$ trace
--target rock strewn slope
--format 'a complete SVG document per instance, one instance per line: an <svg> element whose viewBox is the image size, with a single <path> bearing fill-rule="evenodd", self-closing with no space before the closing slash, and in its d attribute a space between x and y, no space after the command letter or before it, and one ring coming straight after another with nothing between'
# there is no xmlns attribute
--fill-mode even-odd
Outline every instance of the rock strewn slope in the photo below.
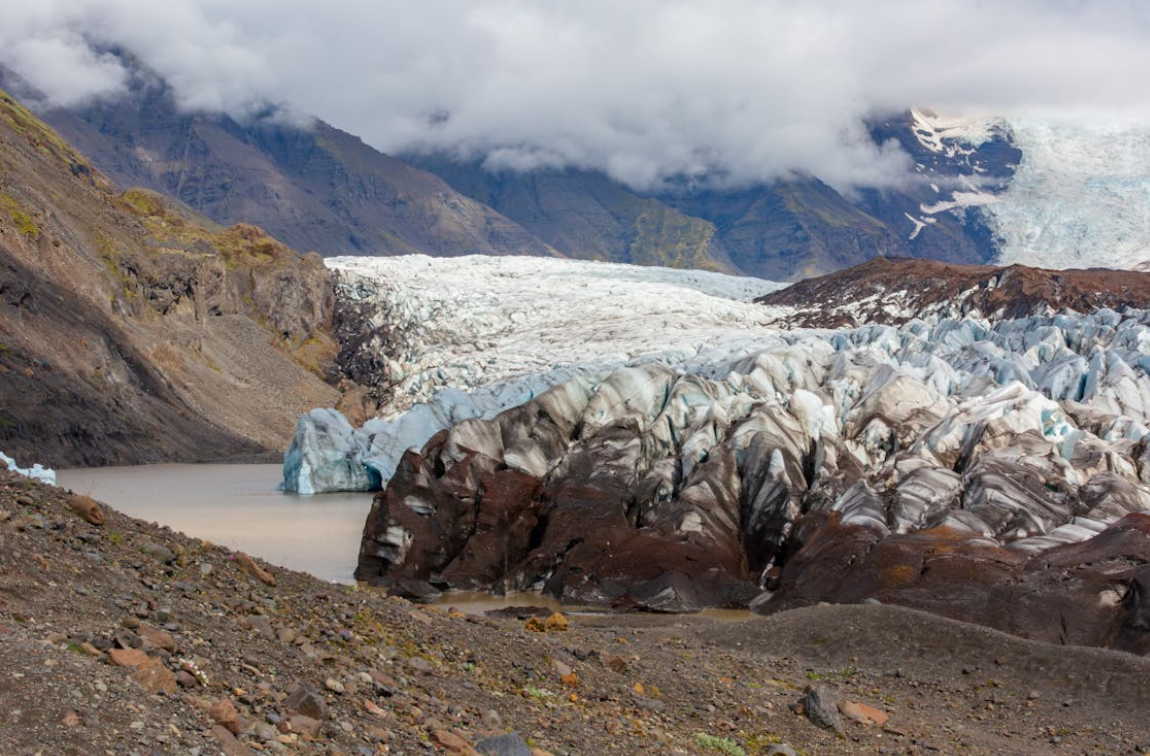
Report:
<svg viewBox="0 0 1150 756"><path fill-rule="evenodd" d="M530 632L522 621L493 619L386 598L379 593L329 584L104 509L100 526L73 511L68 493L0 472L0 730L0 752L17 756L120 750L164 754L400 754L476 754L696 756L803 752L836 756L914 751L1041 756L1064 749L1117 756L1146 750L1150 737L1144 712L1150 701L1148 661L1129 655L1040 644L894 607L815 607L734 624L708 619L569 615L565 631ZM844 711L842 737L790 712L809 684L819 687L819 700Z"/></svg>
<svg viewBox="0 0 1150 756"><path fill-rule="evenodd" d="M138 190L121 195L90 163L6 94L0 93L0 348L0 447L10 454L56 466L248 457L282 448L290 436L296 414L312 406L335 404L339 394L322 380L336 352L328 330L334 301L330 277L318 256L303 258L254 227L210 228L157 197Z"/></svg>

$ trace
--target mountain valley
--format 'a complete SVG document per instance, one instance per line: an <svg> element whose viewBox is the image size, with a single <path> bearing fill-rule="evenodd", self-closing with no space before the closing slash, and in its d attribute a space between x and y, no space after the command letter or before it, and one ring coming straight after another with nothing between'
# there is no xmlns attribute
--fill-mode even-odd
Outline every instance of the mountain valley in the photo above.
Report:
<svg viewBox="0 0 1150 756"><path fill-rule="evenodd" d="M188 107L175 80L99 36L85 37L93 65L122 73L120 94L53 101L0 59L0 606L0 752L31 756L50 753L343 754L790 756L801 753L1148 754L1150 612L1150 132L1134 121L1094 127L1032 116L949 116L921 108L867 110L857 154L877 156L868 184L798 168L735 181L720 168L631 181L589 159L510 170L479 135L450 148L430 138L391 156L336 125L261 98L223 111ZM327 492L363 492L355 583L331 584L115 511L83 494L58 488L50 468L205 462L283 462L282 492L320 510ZM484 614L451 603L470 593L532 595L562 609L515 605ZM431 109L426 128L448 128L450 109ZM607 114L600 126L627 128L631 111ZM332 536L314 525L299 530L312 542ZM266 531L292 527L277 510Z"/></svg>

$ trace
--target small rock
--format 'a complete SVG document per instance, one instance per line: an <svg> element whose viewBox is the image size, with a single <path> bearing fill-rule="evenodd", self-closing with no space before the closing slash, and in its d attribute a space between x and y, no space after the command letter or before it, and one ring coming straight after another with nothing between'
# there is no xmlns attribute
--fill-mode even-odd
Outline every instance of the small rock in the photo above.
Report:
<svg viewBox="0 0 1150 756"><path fill-rule="evenodd" d="M345 686L337 680L333 678L327 678L325 681L325 687L330 691L340 694L345 693Z"/></svg>
<svg viewBox="0 0 1150 756"><path fill-rule="evenodd" d="M314 738L318 736L322 727L322 722L314 718L301 714L294 714L288 717L286 721L292 731L309 738Z"/></svg>
<svg viewBox="0 0 1150 756"><path fill-rule="evenodd" d="M260 581L269 586L275 587L277 583L274 575L267 570L259 566L250 556L243 552L235 552L233 556L236 563L239 567Z"/></svg>
<svg viewBox="0 0 1150 756"><path fill-rule="evenodd" d="M408 660L407 664L412 669L423 674L431 673L432 668L431 664L426 659L417 656Z"/></svg>
<svg viewBox="0 0 1150 756"><path fill-rule="evenodd" d="M374 716L385 719L389 716L387 711L383 709L368 699L364 699L363 704L364 710L368 713Z"/></svg>
<svg viewBox="0 0 1150 756"><path fill-rule="evenodd" d="M239 732L239 717L235 706L229 699L222 699L211 706L207 711L209 718L236 736Z"/></svg>
<svg viewBox="0 0 1150 756"><path fill-rule="evenodd" d="M150 658L146 653L137 649L129 648L109 648L108 654L113 663L118 666L138 668L147 662Z"/></svg>
<svg viewBox="0 0 1150 756"><path fill-rule="evenodd" d="M865 704L848 701L845 701L839 704L840 713L847 718L865 725L874 724L881 726L885 724L889 719L889 715L883 711Z"/></svg>
<svg viewBox="0 0 1150 756"><path fill-rule="evenodd" d="M198 686L198 681L194 675L184 670L181 670L175 673L175 678L178 685L183 688L192 688Z"/></svg>
<svg viewBox="0 0 1150 756"><path fill-rule="evenodd" d="M438 745L450 754L463 755L470 756L477 753L469 743L457 734L443 729L436 729L431 734L431 738L432 742Z"/></svg>
<svg viewBox="0 0 1150 756"><path fill-rule="evenodd" d="M97 658L102 658L105 654L89 642L80 643L80 651L86 655Z"/></svg>
<svg viewBox="0 0 1150 756"><path fill-rule="evenodd" d="M105 522L105 517L98 503L89 497L77 494L73 494L68 497L67 503L68 507L86 521L97 526L102 526Z"/></svg>
<svg viewBox="0 0 1150 756"><path fill-rule="evenodd" d="M142 540L138 545L140 552L164 564L169 564L175 560L176 556L174 552L166 547L148 540Z"/></svg>
<svg viewBox="0 0 1150 756"><path fill-rule="evenodd" d="M478 752L487 756L532 756L530 748L520 735L516 733L512 733L504 735L485 739L476 744L475 748Z"/></svg>
<svg viewBox="0 0 1150 756"><path fill-rule="evenodd" d="M799 756L799 753L792 747L786 744L776 744L769 747L766 752L766 756Z"/></svg>
<svg viewBox="0 0 1150 756"><path fill-rule="evenodd" d="M482 719L484 726L491 730L498 730L502 728L503 724L501 715L495 709L488 709L482 712Z"/></svg>
<svg viewBox="0 0 1150 756"><path fill-rule="evenodd" d="M153 626L144 624L139 626L139 634L144 641L154 647L160 649L170 652L175 652L176 648L176 643L172 635Z"/></svg>
<svg viewBox="0 0 1150 756"><path fill-rule="evenodd" d="M211 734L226 756L251 756L251 751L242 743L238 740L232 732L220 725L214 725L211 729Z"/></svg>
<svg viewBox="0 0 1150 756"><path fill-rule="evenodd" d="M69 711L62 720L62 724L67 727L76 727L80 722L78 714L74 711Z"/></svg>
<svg viewBox="0 0 1150 756"><path fill-rule="evenodd" d="M431 603L442 596L442 592L425 581L408 578L400 578L388 590L388 596L397 596L416 603Z"/></svg>
<svg viewBox="0 0 1150 756"><path fill-rule="evenodd" d="M628 664L621 656L613 655L607 658L605 662L605 666L615 672L621 674L625 674L628 670Z"/></svg>
<svg viewBox="0 0 1150 756"><path fill-rule="evenodd" d="M307 717L322 721L326 715L326 703L321 695L313 689L307 686L301 686L287 697L284 702L285 707Z"/></svg>
<svg viewBox="0 0 1150 756"><path fill-rule="evenodd" d="M812 687L808 686L801 702L806 717L813 723L822 728L834 731L836 734L843 735L844 731L842 720L834 696L830 689L824 686Z"/></svg>
<svg viewBox="0 0 1150 756"><path fill-rule="evenodd" d="M252 629L268 639L276 637L269 618L264 615L254 615L248 618Z"/></svg>
<svg viewBox="0 0 1150 756"><path fill-rule="evenodd" d="M177 692L178 688L174 673L166 666L157 659L148 657L148 661L131 674L129 678L151 693L162 693L173 694Z"/></svg>
<svg viewBox="0 0 1150 756"><path fill-rule="evenodd" d="M566 617L561 612L555 612L544 621L544 629L547 631L567 631L569 628L569 623Z"/></svg>

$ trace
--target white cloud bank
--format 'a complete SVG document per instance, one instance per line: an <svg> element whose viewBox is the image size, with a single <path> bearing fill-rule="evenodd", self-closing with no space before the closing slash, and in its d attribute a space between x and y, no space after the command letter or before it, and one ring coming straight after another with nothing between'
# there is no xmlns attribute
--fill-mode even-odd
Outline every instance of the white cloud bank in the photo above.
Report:
<svg viewBox="0 0 1150 756"><path fill-rule="evenodd" d="M1150 101L1142 95L1150 65L1150 4L1141 0L917 0L801 0L537 0L328 0L39 0L8 4L0 30L0 60L64 105L114 95L125 87L125 71L100 46L121 43L170 80L185 107L242 112L254 99L293 103L389 152L437 148L487 157L489 165L516 168L567 165L600 169L633 186L646 187L672 176L725 175L732 183L765 180L793 171L811 172L839 188L895 183L907 168L905 154L871 144L861 124L866 115L920 105L946 112L1018 114L1099 121L1150 120Z"/></svg>

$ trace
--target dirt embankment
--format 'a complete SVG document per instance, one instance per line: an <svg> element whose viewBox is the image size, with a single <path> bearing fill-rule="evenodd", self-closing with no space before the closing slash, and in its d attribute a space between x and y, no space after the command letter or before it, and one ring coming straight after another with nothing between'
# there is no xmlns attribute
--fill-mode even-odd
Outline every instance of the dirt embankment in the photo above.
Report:
<svg viewBox="0 0 1150 756"><path fill-rule="evenodd" d="M1121 653L1045 645L895 607L819 606L737 623L687 617L572 615L537 633L521 620L478 617L319 581L129 518L61 490L0 473L0 752L7 754L169 753L284 754L729 754L808 753L1136 754L1150 750L1150 661ZM811 711L828 700L843 722L841 736L792 711L808 685L822 689Z"/></svg>

